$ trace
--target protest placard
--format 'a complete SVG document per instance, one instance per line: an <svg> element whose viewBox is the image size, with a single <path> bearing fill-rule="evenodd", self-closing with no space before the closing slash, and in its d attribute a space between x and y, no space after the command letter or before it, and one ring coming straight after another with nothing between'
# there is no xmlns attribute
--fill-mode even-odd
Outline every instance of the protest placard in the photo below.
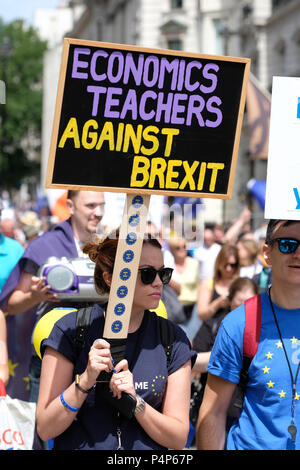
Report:
<svg viewBox="0 0 300 470"><path fill-rule="evenodd" d="M155 49L65 38L63 46L62 59L46 180L46 187L127 193L105 322L104 337L110 340L124 340L127 336L134 290L151 194L225 198L231 198L250 64L250 59L203 55L192 53Z"/></svg>
<svg viewBox="0 0 300 470"><path fill-rule="evenodd" d="M203 55L192 53L138 47L72 39L64 39L61 69L48 165L46 187L54 188L86 189L145 194L156 194L224 198L231 198L250 64L250 59Z"/></svg>
<svg viewBox="0 0 300 470"><path fill-rule="evenodd" d="M273 77L271 109L269 146L266 188L265 219L271 219L300 220L300 187L299 178L300 170L299 147L300 123L300 77Z"/></svg>

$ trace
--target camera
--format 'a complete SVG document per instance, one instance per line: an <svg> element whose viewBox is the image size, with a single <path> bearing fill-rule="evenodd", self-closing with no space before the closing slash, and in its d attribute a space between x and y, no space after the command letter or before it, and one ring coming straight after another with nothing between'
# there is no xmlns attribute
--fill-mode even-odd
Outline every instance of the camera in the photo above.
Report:
<svg viewBox="0 0 300 470"><path fill-rule="evenodd" d="M94 272L95 264L87 258L64 258L51 257L46 260L45 264L41 266L38 272L38 277L46 277L46 283L51 286L50 291L57 294L57 297L62 300L77 300L90 302L91 301L103 303L107 301L108 297L107 295L101 295L96 292L94 281Z"/></svg>

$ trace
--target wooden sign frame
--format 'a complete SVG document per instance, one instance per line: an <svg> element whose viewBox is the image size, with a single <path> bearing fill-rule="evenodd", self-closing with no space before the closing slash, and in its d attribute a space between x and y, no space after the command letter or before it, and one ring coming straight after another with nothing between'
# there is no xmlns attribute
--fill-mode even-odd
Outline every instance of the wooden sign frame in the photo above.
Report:
<svg viewBox="0 0 300 470"><path fill-rule="evenodd" d="M64 188L78 190L106 191L147 195L156 194L171 196L201 197L225 199L230 199L232 194L246 95L246 90L250 68L250 59L242 58L207 55L169 50L142 48L142 47L65 38L63 46L62 59L55 111L46 179L46 188ZM148 185L142 187L141 182L136 176L131 187L114 184L114 176L111 177L112 184L105 184L105 174L110 167L116 172L120 167L120 181L125 173L120 166L120 160L125 166L125 156L121 161L117 152L111 152L116 158L111 160L110 165L106 164L106 171L99 171L99 161L93 166L85 157L85 150L68 147L66 151L60 149L57 144L66 145L70 143L71 138L62 139L62 132L66 130L66 120L71 120L71 115L65 116L68 112L64 98L69 85L67 74L71 67L69 61L71 47L72 51L87 48L110 52L117 51L121 54L129 53L155 57L161 60L167 57L171 59L179 58L184 67L197 62L199 68L213 64L222 72L215 83L222 88L221 99L217 97L221 109L223 105L222 99L226 104L226 117L222 116L223 121L218 127L226 126L230 127L231 138L225 130L225 137L222 141L220 134L215 136L214 122L210 119L206 119L204 138L198 140L197 152L193 150L195 135L199 135L204 133L203 127L197 127L198 132L192 131L180 141L178 136L171 134L167 136L172 142L174 148L181 147L181 161L176 156L172 157L172 153L163 158L155 153L151 156L151 160L147 157L143 160L140 155L137 165L148 164L147 158L151 163L151 172L155 161L153 189ZM87 55L79 56L78 52L77 62L82 65L76 68L77 76L84 76L87 69L84 60ZM97 184L83 181L83 174L87 172L88 166L91 172L87 178L97 178L103 175L103 183ZM81 159L75 181L71 181L70 173L78 166L73 164L76 155ZM212 155L198 155L202 144L212 146ZM165 179L163 184L159 177L161 169L158 167L163 163L167 166ZM225 78L222 82L222 74L226 73L227 81L233 89L225 93ZM232 115L229 102L231 98L235 103L235 115ZM225 162L221 161L227 151L231 160ZM77 93L73 89L73 100L69 98L70 104L78 98ZM209 79L203 82L203 89L208 89ZM167 186L167 171L172 189L163 186ZM235 97L227 96L239 87ZM142 178L139 165L135 174ZM161 130L156 122L149 121L148 125L155 125ZM137 155L131 154L126 158L137 159ZM173 124L168 127L173 132L177 127ZM176 181L176 171L180 176L181 180ZM101 149L98 154L101 160L103 154ZM236 79L234 73L228 73L229 69L236 72ZM91 92L83 96L91 98ZM209 77L208 68L205 76ZM173 162L180 162L177 167ZM61 129L63 119L65 123ZM163 145L159 141L159 148ZM215 111L217 106L214 101ZM194 125L190 124L191 130ZM94 105L96 99L94 94ZM62 175L61 170L66 173ZM78 85L80 78L76 83Z"/></svg>
<svg viewBox="0 0 300 470"><path fill-rule="evenodd" d="M106 311L104 332L103 337L109 340L114 339L118 340L127 338L131 310L143 241L146 229L147 217L150 200L150 196L144 196L129 194L126 198L122 221L119 233L119 237L110 291L109 299Z"/></svg>

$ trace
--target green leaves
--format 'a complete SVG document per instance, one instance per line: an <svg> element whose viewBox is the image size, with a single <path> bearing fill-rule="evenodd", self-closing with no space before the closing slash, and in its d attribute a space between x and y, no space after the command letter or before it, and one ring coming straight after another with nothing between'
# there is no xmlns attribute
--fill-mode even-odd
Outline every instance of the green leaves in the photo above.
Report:
<svg viewBox="0 0 300 470"><path fill-rule="evenodd" d="M31 27L27 27L22 21L18 20L6 25L0 20L0 79L6 83L6 105L0 105L0 186L8 188L13 187L18 187L22 178L36 171L40 148L41 119L42 109L42 86L43 56L46 49L46 42L40 40L35 30Z"/></svg>

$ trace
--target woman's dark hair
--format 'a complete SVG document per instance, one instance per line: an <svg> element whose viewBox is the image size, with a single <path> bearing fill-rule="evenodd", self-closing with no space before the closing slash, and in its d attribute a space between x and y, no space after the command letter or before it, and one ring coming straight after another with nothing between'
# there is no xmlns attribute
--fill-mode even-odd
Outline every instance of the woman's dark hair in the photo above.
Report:
<svg viewBox="0 0 300 470"><path fill-rule="evenodd" d="M265 242L266 244L270 245L272 244L273 234L276 227L279 223L283 221L282 219L270 219L268 223ZM299 220L285 220L283 224L281 225L285 227L291 225L291 224L299 222Z"/></svg>
<svg viewBox="0 0 300 470"><path fill-rule="evenodd" d="M228 298L231 302L237 292L242 291L249 288L253 290L254 294L255 295L259 293L259 289L257 284L253 279L246 277L240 277L236 279L235 279L230 286L228 296Z"/></svg>
<svg viewBox="0 0 300 470"><path fill-rule="evenodd" d="M113 233L113 237L109 235L104 240L93 240L88 242L83 246L82 251L89 256L89 257L95 264L94 276L95 288L99 294L104 294L109 293L109 287L103 279L103 272L113 273L119 235L119 231ZM160 249L162 248L158 240L147 235L144 236L143 244L147 244Z"/></svg>

